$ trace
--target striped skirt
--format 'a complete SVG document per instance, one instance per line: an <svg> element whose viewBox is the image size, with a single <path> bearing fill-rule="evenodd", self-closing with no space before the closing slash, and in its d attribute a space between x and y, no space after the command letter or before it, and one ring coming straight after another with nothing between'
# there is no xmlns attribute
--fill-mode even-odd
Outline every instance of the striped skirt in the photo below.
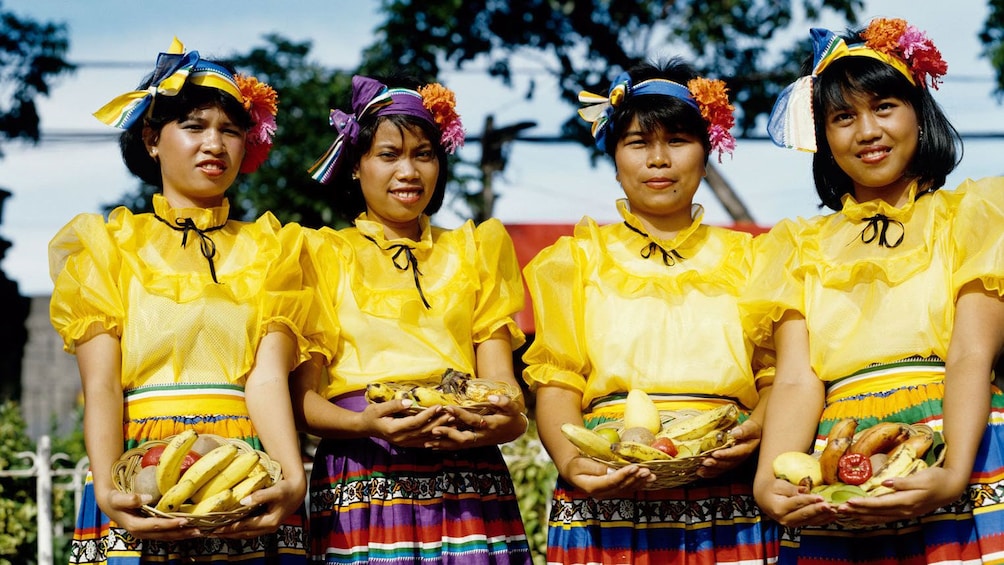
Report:
<svg viewBox="0 0 1004 565"><path fill-rule="evenodd" d="M306 508L288 517L275 534L249 539L227 539L203 537L177 542L166 542L137 539L109 519L97 505L89 473L70 549L70 564L137 565L141 563L154 563L172 565L197 562L285 565L300 565L306 563ZM161 439L190 428L198 432L243 439L257 449L262 449L245 410L242 388L230 385L192 387L187 394L182 391L184 384L165 387L138 388L126 392L125 413L128 419L124 426L126 441L125 450L149 440ZM206 399L210 399L213 411L201 416L169 416L152 410L162 410L174 400L159 402L154 398L166 387L175 399L184 398L191 411L199 410Z"/></svg>
<svg viewBox="0 0 1004 565"><path fill-rule="evenodd" d="M994 386L991 401L991 414L976 458L969 488L956 502L919 518L866 528L849 530L837 524L783 531L780 563L799 563L816 565L828 563L920 564L949 563L1004 563L1004 394ZM834 383L828 388L827 401L817 435L816 449L821 450L831 427L842 418L853 417L859 419L859 431L880 421L927 424L937 431L942 430L942 402L944 394L944 364L939 360L913 358L895 363L873 366Z"/></svg>
<svg viewBox="0 0 1004 565"><path fill-rule="evenodd" d="M376 438L322 440L317 449L310 481L309 509L312 562L330 564L457 564L470 565L493 564L530 564L530 553L512 481L499 449L495 446L456 451L440 451L398 447ZM365 399L358 393L337 398L339 406L358 411L364 407Z"/></svg>
<svg viewBox="0 0 1004 565"><path fill-rule="evenodd" d="M679 564L710 565L718 563L748 564L774 562L777 554L778 537L776 524L762 517L752 495L755 455L744 465L716 479L701 480L676 488L637 492L632 498L594 499L559 477L555 488L548 528L547 562L555 564ZM608 405L586 416L586 426L591 427L623 416L623 404Z"/></svg>

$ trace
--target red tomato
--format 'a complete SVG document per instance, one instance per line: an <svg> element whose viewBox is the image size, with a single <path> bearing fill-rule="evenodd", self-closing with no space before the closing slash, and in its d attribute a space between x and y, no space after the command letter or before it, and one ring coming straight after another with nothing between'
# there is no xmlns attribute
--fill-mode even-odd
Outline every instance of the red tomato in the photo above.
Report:
<svg viewBox="0 0 1004 565"><path fill-rule="evenodd" d="M145 452L141 459L141 467L145 467L157 465L166 446L164 445L158 445L151 448Z"/></svg>
<svg viewBox="0 0 1004 565"><path fill-rule="evenodd" d="M652 447L658 449L671 457L675 457L678 453L678 449L670 438L660 437L653 442Z"/></svg>
<svg viewBox="0 0 1004 565"><path fill-rule="evenodd" d="M183 475L197 460L201 458L200 454L194 451L189 451L183 460L181 467L181 474Z"/></svg>
<svg viewBox="0 0 1004 565"><path fill-rule="evenodd" d="M152 447L146 451L141 459L141 467L153 466L158 464L164 450L165 446L160 445ZM194 451L189 451L183 460L181 467L182 474L196 461L202 456Z"/></svg>

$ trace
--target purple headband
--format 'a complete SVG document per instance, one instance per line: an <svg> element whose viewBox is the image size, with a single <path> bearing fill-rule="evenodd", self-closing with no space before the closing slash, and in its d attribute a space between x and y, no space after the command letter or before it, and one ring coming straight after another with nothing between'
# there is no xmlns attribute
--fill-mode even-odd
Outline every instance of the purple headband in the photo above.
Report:
<svg viewBox="0 0 1004 565"><path fill-rule="evenodd" d="M357 143L360 130L358 121L366 116L405 115L419 118L439 127L432 113L425 107L422 95L414 90L399 88L391 89L377 80L356 74L352 80L352 115L337 109L331 110L328 121L338 134L335 140L324 155L308 170L313 178L322 183L327 183L338 169L345 144L353 145Z"/></svg>

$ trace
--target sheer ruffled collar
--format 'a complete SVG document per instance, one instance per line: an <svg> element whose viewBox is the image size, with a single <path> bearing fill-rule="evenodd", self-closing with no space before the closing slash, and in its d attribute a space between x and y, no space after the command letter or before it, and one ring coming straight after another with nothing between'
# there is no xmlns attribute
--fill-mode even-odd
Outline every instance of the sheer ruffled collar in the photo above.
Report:
<svg viewBox="0 0 1004 565"><path fill-rule="evenodd" d="M209 208L192 207L176 208L171 207L165 196L159 193L153 195L152 201L155 214L173 226L183 224L185 219L190 218L198 229L205 230L223 225L227 222L229 215L229 201L225 198L220 206Z"/></svg>
<svg viewBox="0 0 1004 565"><path fill-rule="evenodd" d="M852 220L861 221L879 215L892 219L903 221L909 217L917 200L918 183L914 181L908 186L906 202L902 207L896 207L881 199L868 200L860 203L850 194L845 195L842 200L841 214Z"/></svg>
<svg viewBox="0 0 1004 565"><path fill-rule="evenodd" d="M424 214L419 218L421 233L420 240L416 242L409 238L398 238L390 240L386 240L383 224L367 219L367 215L364 211L354 220L354 225L362 235L372 240L382 249L397 245L405 245L413 249L425 250L431 249L433 239L430 218Z"/></svg>
<svg viewBox="0 0 1004 565"><path fill-rule="evenodd" d="M661 239L650 234L639 218L630 211L628 202L625 197L617 201L617 209L626 224L633 230L643 234L654 243L666 250L678 249L684 246L687 241L701 226L705 208L699 204L691 204L691 225L680 231L671 239Z"/></svg>

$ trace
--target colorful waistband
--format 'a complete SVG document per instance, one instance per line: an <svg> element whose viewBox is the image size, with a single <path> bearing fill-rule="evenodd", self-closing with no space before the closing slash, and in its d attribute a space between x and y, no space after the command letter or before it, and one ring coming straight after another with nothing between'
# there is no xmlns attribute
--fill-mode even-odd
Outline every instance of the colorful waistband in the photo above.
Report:
<svg viewBox="0 0 1004 565"><path fill-rule="evenodd" d="M918 357L907 358L894 362L871 365L852 374L826 383L826 400L829 402L852 396L877 392L883 392L903 387L940 383L944 381L945 365L944 361L937 357Z"/></svg>
<svg viewBox="0 0 1004 565"><path fill-rule="evenodd" d="M669 410L692 409L708 409L728 403L735 404L745 410L737 398L718 395L665 393L647 393L660 409ZM619 392L594 399L587 408L587 413L598 412L614 409L620 409L627 398L627 392Z"/></svg>
<svg viewBox="0 0 1004 565"><path fill-rule="evenodd" d="M244 386L218 383L209 384L171 383L164 385L154 385L138 387L124 391L124 401L125 419L130 420L163 416L208 414L219 415L247 415Z"/></svg>

